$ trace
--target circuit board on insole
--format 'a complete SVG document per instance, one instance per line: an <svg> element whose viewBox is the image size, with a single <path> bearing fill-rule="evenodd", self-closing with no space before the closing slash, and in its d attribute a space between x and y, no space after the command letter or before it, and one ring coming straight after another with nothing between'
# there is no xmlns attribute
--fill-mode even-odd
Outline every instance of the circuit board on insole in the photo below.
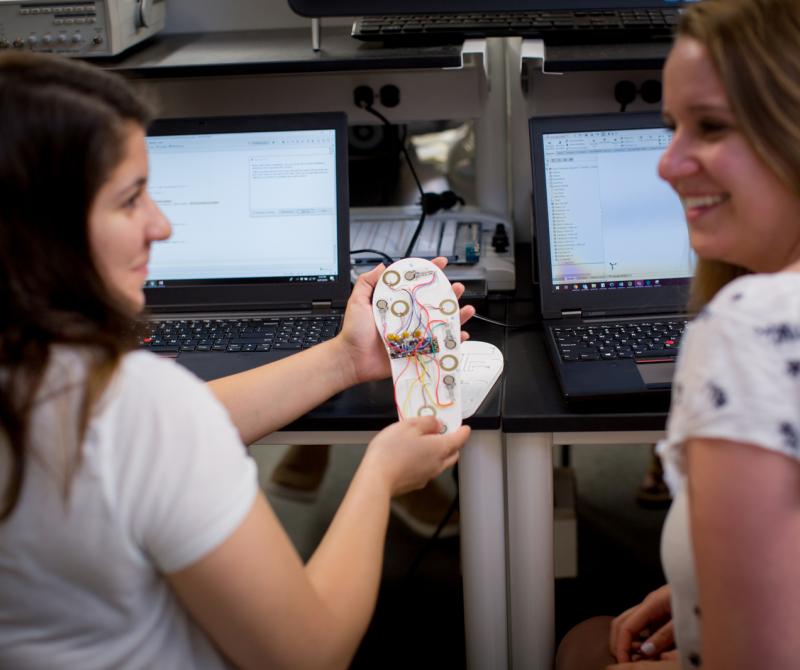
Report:
<svg viewBox="0 0 800 670"><path fill-rule="evenodd" d="M458 301L447 277L435 264L423 259L409 258L395 262L384 271L375 288L372 302L374 319L391 364L395 399L400 419L429 415L437 417L444 426L443 432L452 432L461 425L460 352L460 313Z"/></svg>

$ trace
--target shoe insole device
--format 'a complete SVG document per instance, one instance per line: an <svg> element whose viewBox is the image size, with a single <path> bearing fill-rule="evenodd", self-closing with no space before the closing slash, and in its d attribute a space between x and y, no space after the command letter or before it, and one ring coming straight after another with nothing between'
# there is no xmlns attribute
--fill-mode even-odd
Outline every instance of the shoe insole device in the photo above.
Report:
<svg viewBox="0 0 800 670"><path fill-rule="evenodd" d="M374 319L391 364L395 400L400 420L428 415L437 417L443 424L443 432L452 432L461 425L461 371L460 312L458 302L449 281L441 270L430 261L416 258L407 258L393 263L383 272L374 290L372 302Z"/></svg>
<svg viewBox="0 0 800 670"><path fill-rule="evenodd" d="M462 418L466 419L475 413L496 383L503 371L504 363L502 352L492 344L473 340L467 340L461 343L461 375L460 379L462 410Z"/></svg>

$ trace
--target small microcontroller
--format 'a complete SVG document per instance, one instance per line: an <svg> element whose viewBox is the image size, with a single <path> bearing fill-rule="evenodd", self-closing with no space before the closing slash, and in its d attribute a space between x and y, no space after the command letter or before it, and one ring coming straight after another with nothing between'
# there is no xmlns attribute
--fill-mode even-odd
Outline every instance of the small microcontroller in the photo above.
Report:
<svg viewBox="0 0 800 670"><path fill-rule="evenodd" d="M390 358L395 359L405 358L422 354L429 355L433 355L439 352L439 347L435 338L424 337L416 331L414 334L403 333L399 335L388 335L387 339L389 346L389 350Z"/></svg>

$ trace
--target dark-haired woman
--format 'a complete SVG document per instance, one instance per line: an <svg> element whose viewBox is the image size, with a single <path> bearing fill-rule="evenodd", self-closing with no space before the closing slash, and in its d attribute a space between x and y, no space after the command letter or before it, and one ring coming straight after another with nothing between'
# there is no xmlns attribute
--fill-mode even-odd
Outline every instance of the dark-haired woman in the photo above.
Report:
<svg viewBox="0 0 800 670"><path fill-rule="evenodd" d="M380 270L361 277L349 302L340 335L326 343L269 366L204 385L174 364L133 349L134 320L145 304L142 291L151 244L169 236L171 228L147 192L147 159L144 130L150 114L121 79L83 64L44 56L5 54L0 61L0 393L0 668L27 668L346 668L369 622L376 599L391 495L419 487L455 462L470 430L441 435L432 417L392 425L373 439L328 532L305 567L258 488L255 467L242 446L294 419L350 384L388 376L388 363L374 330L369 299Z"/></svg>

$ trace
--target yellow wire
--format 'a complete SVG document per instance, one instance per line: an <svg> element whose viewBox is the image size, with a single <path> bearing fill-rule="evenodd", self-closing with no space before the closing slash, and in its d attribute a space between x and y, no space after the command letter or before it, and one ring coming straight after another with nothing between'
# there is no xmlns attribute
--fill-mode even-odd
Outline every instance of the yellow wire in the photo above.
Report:
<svg viewBox="0 0 800 670"><path fill-rule="evenodd" d="M432 406L438 406L427 385L420 374L419 379L422 386L423 396L427 395L428 401ZM431 376L428 371L425 367L422 355L418 355L417 358L420 364L419 367L421 367L423 372L430 378Z"/></svg>
<svg viewBox="0 0 800 670"><path fill-rule="evenodd" d="M403 416L409 416L408 408L411 396L417 384L421 385L423 397L427 397L428 402L433 406L440 408L446 408L452 406L455 402L443 403L437 402L435 394L432 393L425 380L423 373L432 380L433 378L429 371L429 367L425 365L424 354L414 354L414 364L417 372L416 379L410 383L402 404ZM433 359L433 354L430 354L430 359ZM401 381L398 379L398 386Z"/></svg>
<svg viewBox="0 0 800 670"><path fill-rule="evenodd" d="M428 392L429 396L432 404L439 408L446 408L451 406L455 403L452 401L448 403L440 403L435 400L435 393L432 398L429 390ZM431 353L430 357L431 361L435 356ZM427 375L433 379L432 375L429 374ZM427 374L427 368L426 371Z"/></svg>
<svg viewBox="0 0 800 670"><path fill-rule="evenodd" d="M403 403L402 407L404 416L408 416L408 404L413 390L417 383L417 380L413 380L410 384ZM398 378L398 385L400 381Z"/></svg>

